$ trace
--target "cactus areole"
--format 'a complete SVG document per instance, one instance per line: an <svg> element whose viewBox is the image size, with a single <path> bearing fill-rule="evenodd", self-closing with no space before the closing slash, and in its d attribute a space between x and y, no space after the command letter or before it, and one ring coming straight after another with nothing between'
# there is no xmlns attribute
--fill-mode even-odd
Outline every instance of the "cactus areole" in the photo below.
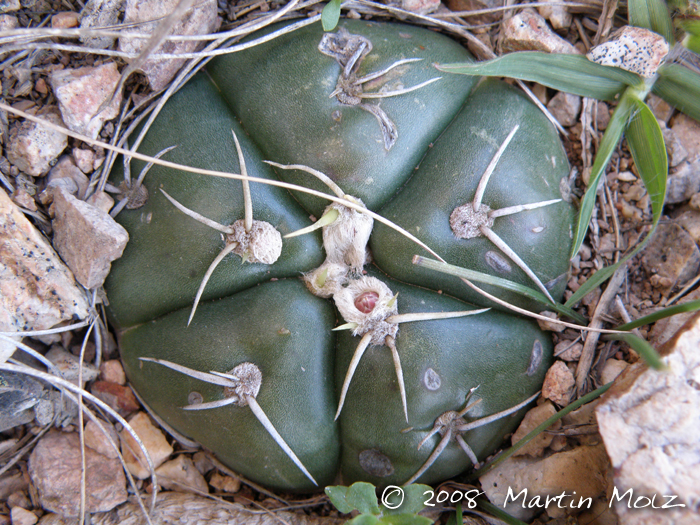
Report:
<svg viewBox="0 0 700 525"><path fill-rule="evenodd" d="M487 457L518 424L518 416L539 391L552 354L551 338L530 321L495 308L458 279L413 266L414 254L428 255L421 247L364 212L371 210L404 228L451 263L521 283L560 300L566 280L574 211L562 196L569 164L553 126L523 94L502 82L439 74L432 64L472 60L461 44L435 32L414 26L342 20L337 32L324 34L319 24L307 26L247 50L214 60L166 104L139 149L152 156L175 145L162 158L192 166L293 183L331 195L337 202L260 183L196 175L153 166L144 179L149 198L141 208L124 210L118 218L132 237L123 257L115 263L106 286L110 314L119 334L122 359L131 384L151 410L177 432L201 443L229 467L260 484L286 491L309 491L333 482L369 481L379 486L415 481L434 483L456 475ZM533 309L522 297L488 289L512 303ZM323 228L286 237L315 223ZM130 169L135 175L144 166L134 160Z"/></svg>

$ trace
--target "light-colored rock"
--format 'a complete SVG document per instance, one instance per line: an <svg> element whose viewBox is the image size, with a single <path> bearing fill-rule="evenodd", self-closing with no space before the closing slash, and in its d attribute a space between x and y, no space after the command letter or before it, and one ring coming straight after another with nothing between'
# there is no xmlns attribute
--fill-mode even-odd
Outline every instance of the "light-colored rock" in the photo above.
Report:
<svg viewBox="0 0 700 525"><path fill-rule="evenodd" d="M440 0L401 0L401 8L405 10L423 15L436 11L440 7L441 3Z"/></svg>
<svg viewBox="0 0 700 525"><path fill-rule="evenodd" d="M16 187L14 192L11 197L14 202L20 206L26 209L33 211L37 211L36 202L32 196L25 188L21 187Z"/></svg>
<svg viewBox="0 0 700 525"><path fill-rule="evenodd" d="M90 149L86 149L74 148L72 152L77 166L83 173L88 174L94 171L93 166L95 159L95 155L94 151Z"/></svg>
<svg viewBox="0 0 700 525"><path fill-rule="evenodd" d="M117 433L112 424L105 421L101 421L101 425L107 433L107 435L100 429L96 423L91 420L86 425L84 431L84 441L86 446L108 458L118 458L117 450L110 444L110 439L119 448L119 438Z"/></svg>
<svg viewBox="0 0 700 525"><path fill-rule="evenodd" d="M27 495L24 491L16 491L9 496L6 501L7 506L11 509L15 507L20 507L24 509L32 509L32 504Z"/></svg>
<svg viewBox="0 0 700 525"><path fill-rule="evenodd" d="M622 525L681 525L698 523L698 506L700 502L700 352L700 317L695 315L662 358L669 370L665 371L652 371L641 361L630 366L606 394L596 411L601 435L615 471L615 486L620 497L631 489L632 502L628 503L628 497L614 503ZM654 511L643 498L638 505L648 504L646 508L632 508L639 497L649 498L656 494L656 507L668 502L664 496L677 496L673 504L686 506Z"/></svg>
<svg viewBox="0 0 700 525"><path fill-rule="evenodd" d="M590 505L595 500L604 496L608 485L607 473L611 467L603 446L592 447L582 446L568 451L557 453L543 459L534 460L530 458L510 458L480 478L482 487L491 502L518 519L527 520L532 518L536 512L546 509L550 517L561 517L568 513L584 510L589 506L585 498L591 498ZM546 497L554 498L563 494L567 496L551 501L547 504ZM570 506L579 507L571 510Z"/></svg>
<svg viewBox="0 0 700 525"><path fill-rule="evenodd" d="M609 383L613 381L627 368L628 364L624 361L616 359L608 359L605 364L601 372L600 381L602 385Z"/></svg>
<svg viewBox="0 0 700 525"><path fill-rule="evenodd" d="M537 319L539 327L543 330L557 332L562 332L567 328L562 323L558 322L548 321ZM548 311L544 311L539 314L554 320L558 320L558 316L556 313Z"/></svg>
<svg viewBox="0 0 700 525"><path fill-rule="evenodd" d="M600 131L606 130L609 123L611 117L609 107L605 102L599 101L594 102L598 108L594 107L594 116L597 130Z"/></svg>
<svg viewBox="0 0 700 525"><path fill-rule="evenodd" d="M120 79L120 75L114 61L100 66L58 70L52 73L49 79L58 103L64 123L71 130L96 139L105 121L110 120L118 116L122 95L120 90L115 96L112 102L98 114L99 107L110 98Z"/></svg>
<svg viewBox="0 0 700 525"><path fill-rule="evenodd" d="M12 525L33 525L37 523L38 519L37 514L18 506L16 506L11 509L11 515Z"/></svg>
<svg viewBox="0 0 700 525"><path fill-rule="evenodd" d="M696 243L700 243L700 213L695 210L686 210L675 218L677 222L691 237Z"/></svg>
<svg viewBox="0 0 700 525"><path fill-rule="evenodd" d="M700 267L700 250L690 235L677 223L660 223L654 236L643 252L642 265L651 276L651 284L664 292L670 291L674 286L681 286L690 279L695 277Z"/></svg>
<svg viewBox="0 0 700 525"><path fill-rule="evenodd" d="M50 163L67 147L67 136L61 132L50 129L40 124L29 121L15 122L10 129L9 143L6 154L8 160L21 171L29 175L37 177L45 175L50 170ZM59 111L55 106L50 106L39 112L37 116L51 123L63 126Z"/></svg>
<svg viewBox="0 0 700 525"><path fill-rule="evenodd" d="M51 27L55 29L64 29L78 27L80 24L80 17L79 13L69 11L65 11L54 14L51 19Z"/></svg>
<svg viewBox="0 0 700 525"><path fill-rule="evenodd" d="M207 474L210 471L216 467L208 455L201 451L197 451L193 456L193 461L195 466L199 472L203 475Z"/></svg>
<svg viewBox="0 0 700 525"><path fill-rule="evenodd" d="M19 0L0 0L0 13L4 13L13 12L19 10L21 7Z"/></svg>
<svg viewBox="0 0 700 525"><path fill-rule="evenodd" d="M700 159L697 159L693 162L683 162L674 170L669 175L667 184L666 203L671 204L681 203L689 199L696 193L700 192Z"/></svg>
<svg viewBox="0 0 700 525"><path fill-rule="evenodd" d="M116 383L122 385L126 385L126 379L124 371L120 361L116 359L103 362L100 367L101 379L108 382Z"/></svg>
<svg viewBox="0 0 700 525"><path fill-rule="evenodd" d="M81 450L78 433L67 433L51 430L41 439L31 453L29 461L29 473L33 484L38 491L41 504L44 509L69 517L78 517L80 504ZM119 461L107 458L87 447L85 449L86 475L86 513L106 512L127 500L126 479Z"/></svg>
<svg viewBox="0 0 700 525"><path fill-rule="evenodd" d="M85 174L77 167L71 157L63 155L49 172L47 178L48 185L54 181L61 178L68 178L74 181L78 188L77 197L83 200L89 184L89 180Z"/></svg>
<svg viewBox="0 0 700 525"><path fill-rule="evenodd" d="M662 125L662 131L668 157L669 166L673 168L676 167L688 158L688 153L674 130L669 128L664 128Z"/></svg>
<svg viewBox="0 0 700 525"><path fill-rule="evenodd" d="M158 483L165 489L177 491L184 491L204 493L208 493L208 485L203 476L199 473L191 459L187 456L181 454L174 459L163 463L156 471Z"/></svg>
<svg viewBox="0 0 700 525"><path fill-rule="evenodd" d="M563 407L569 404L573 388L575 384L575 380L573 374L568 367L563 361L556 361L548 371L546 375L542 389L542 397L550 400L556 404Z"/></svg>
<svg viewBox="0 0 700 525"><path fill-rule="evenodd" d="M572 126L577 122L579 113L581 108L581 97L563 92L558 92L550 101L547 105L547 107L554 117L564 126Z"/></svg>
<svg viewBox="0 0 700 525"><path fill-rule="evenodd" d="M538 7L538 11L541 16L549 20L554 29L568 29L572 24L572 17L567 8L568 7L562 5L555 0L545 0L545 1L556 5L546 5Z"/></svg>
<svg viewBox="0 0 700 525"><path fill-rule="evenodd" d="M87 203L107 213L111 210L114 205L114 199L110 195L103 191L95 191L86 201Z"/></svg>
<svg viewBox="0 0 700 525"><path fill-rule="evenodd" d="M636 73L647 78L653 77L669 51L669 46L662 36L646 28L630 26L624 26L613 33L608 41L592 48L586 56L593 62L606 66L616 67Z"/></svg>
<svg viewBox="0 0 700 525"><path fill-rule="evenodd" d="M28 487L28 480L19 472L12 472L10 473L5 473L0 479L0 501L5 501L13 493L19 491L25 491Z"/></svg>
<svg viewBox="0 0 700 525"><path fill-rule="evenodd" d="M580 343L567 340L561 340L555 347L554 352L554 356L565 361L577 361L582 353L583 345Z"/></svg>
<svg viewBox="0 0 700 525"><path fill-rule="evenodd" d="M125 0L89 0L81 12L80 19L80 28L102 28L117 25L119 22L119 12ZM81 37L81 40L86 46L104 49L111 47L114 43L116 37L102 36L92 36L90 37Z"/></svg>
<svg viewBox="0 0 700 525"><path fill-rule="evenodd" d="M700 123L684 114L681 113L673 118L670 128L675 134L685 150L687 151L689 160L693 161L700 157Z"/></svg>
<svg viewBox="0 0 700 525"><path fill-rule="evenodd" d="M239 479L229 476L220 474L219 472L215 472L212 476L210 480L210 484L217 490L229 493L235 493L239 491L241 483Z"/></svg>
<svg viewBox="0 0 700 525"><path fill-rule="evenodd" d="M543 17L533 10L529 8L503 22L502 28L503 34L502 48L503 52L532 50L553 53L578 54L576 48L551 30Z"/></svg>
<svg viewBox="0 0 700 525"><path fill-rule="evenodd" d="M82 319L88 315L88 302L84 291L76 284L72 274L51 247L47 241L32 225L2 189L0 189L0 331L44 330L52 327L61 322L70 320L75 316ZM0 356L6 351L10 351L8 343L0 342Z"/></svg>
<svg viewBox="0 0 700 525"><path fill-rule="evenodd" d="M665 123L669 121L675 111L673 107L668 104L664 99L653 94L650 94L646 101L652 112L657 119L661 122Z"/></svg>
<svg viewBox="0 0 700 525"><path fill-rule="evenodd" d="M61 373L64 379L77 385L80 371L80 363L79 358L68 352L58 346L54 346L49 351L45 357L54 364ZM86 382L94 380L98 375L98 370L91 364L82 362L82 375L83 387Z"/></svg>
<svg viewBox="0 0 700 525"><path fill-rule="evenodd" d="M139 33L151 33L155 30L157 23L151 20L158 20L167 16L173 11L179 2L175 0L127 0L124 24L138 24ZM170 34L185 35L208 34L213 32L218 28L220 21L217 17L217 4L215 0L205 0L196 4L179 22L175 24ZM141 68L147 77L151 86L154 91L162 90L167 85L184 63L184 59L179 60L167 59L150 59ZM191 41L166 41L152 53L157 54L165 53L172 54L193 52L202 47L202 43ZM144 39L138 39L121 37L119 41L118 50L129 53L140 53L146 42Z"/></svg>
<svg viewBox="0 0 700 525"><path fill-rule="evenodd" d="M149 454L155 468L159 467L173 453L173 448L167 441L162 431L154 425L150 417L144 412L138 412L127 421L140 438ZM144 479L150 475L147 462L141 450L133 438L126 430L122 430L120 434L122 445L122 452L129 471L137 478Z"/></svg>
<svg viewBox="0 0 700 525"><path fill-rule="evenodd" d="M0 17L0 31L9 31L15 29L19 26L19 22L17 17L11 15L3 14Z"/></svg>
<svg viewBox="0 0 700 525"><path fill-rule="evenodd" d="M127 415L139 409L139 405L130 387L104 381L96 381L91 388L91 393L98 398L103 401L123 416Z"/></svg>
<svg viewBox="0 0 700 525"><path fill-rule="evenodd" d="M111 262L121 256L128 240L128 234L124 228L102 210L78 199L62 189L53 192L54 200L50 210L53 214L54 244L58 252L74 273L78 281L86 288L91 289L102 285L111 267Z"/></svg>
<svg viewBox="0 0 700 525"><path fill-rule="evenodd" d="M512 446L520 441L529 433L549 418L556 414L557 410L551 402L548 401L528 411L520 425L511 438ZM514 454L516 456L522 456L527 455L533 457L541 457L544 451L552 442L554 435L546 431L542 432ZM556 430L561 428L561 421L559 420L548 428L548 430Z"/></svg>

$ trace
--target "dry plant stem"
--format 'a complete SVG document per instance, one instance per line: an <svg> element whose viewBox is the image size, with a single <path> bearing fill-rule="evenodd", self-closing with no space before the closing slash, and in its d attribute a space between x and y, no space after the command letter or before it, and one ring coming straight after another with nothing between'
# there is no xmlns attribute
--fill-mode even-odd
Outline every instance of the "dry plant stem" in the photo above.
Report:
<svg viewBox="0 0 700 525"><path fill-rule="evenodd" d="M589 325L591 328L598 329L603 325L603 316L606 314L620 287L627 277L627 266L623 265L613 274L601 296ZM596 346L599 338L599 333L591 331L588 332L576 371L576 388L579 396L585 394L586 381L592 364Z"/></svg>
<svg viewBox="0 0 700 525"><path fill-rule="evenodd" d="M603 5L602 12L598 20L598 30L594 38L593 45L596 46L606 40L613 26L614 17L618 6L618 0L603 0Z"/></svg>
<svg viewBox="0 0 700 525"><path fill-rule="evenodd" d="M413 235L382 216L349 200L281 181L251 177L246 177L236 174L198 168L159 159L93 139L52 123L0 102L0 110L19 116L48 128L58 131L83 142L138 159L165 167L196 174L239 180L244 179L283 188L294 191L301 191L317 197L342 204L350 208L366 214L396 231L416 244L441 262L447 262L433 250ZM486 292L463 277L462 281L478 293L507 309L532 318L550 322L555 322L567 327L587 331L595 331L601 333L625 333L617 330L594 329L539 315L521 308L512 305Z"/></svg>

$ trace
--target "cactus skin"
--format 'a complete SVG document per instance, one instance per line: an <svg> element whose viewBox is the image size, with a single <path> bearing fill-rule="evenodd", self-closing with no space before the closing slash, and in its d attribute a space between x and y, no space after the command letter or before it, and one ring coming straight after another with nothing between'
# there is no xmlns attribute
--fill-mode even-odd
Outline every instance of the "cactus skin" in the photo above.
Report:
<svg viewBox="0 0 700 525"><path fill-rule="evenodd" d="M538 391L551 358L551 340L532 322L493 311L462 319L405 323L399 327L396 345L402 360L407 391L409 423L404 418L390 352L383 346L370 347L360 362L338 422L333 421L342 382L359 338L330 330L341 323L332 302L312 296L297 277L320 265L324 258L320 232L285 240L281 257L274 265L242 264L239 256L228 255L215 271L190 327L186 320L202 275L223 246L221 234L182 214L157 190L161 187L186 206L224 225L243 218L241 182L175 172L154 166L145 180L151 197L145 207L118 215L132 237L124 257L115 263L106 286L112 320L117 327L127 376L146 403L177 431L204 444L225 463L249 479L280 490L309 491L315 487L270 438L248 410L233 405L197 412L183 411L191 392L199 392L205 402L221 399L222 389L138 358L160 358L203 372L226 372L242 362L254 362L264 374L258 401L278 430L321 486L339 475L346 482L364 479L380 485L403 483L421 467L440 437L434 436L418 451L417 445L444 411L461 409L471 387L484 399L464 419L489 415L519 403ZM384 206L388 214L414 181L410 179L426 151L425 167L438 148L456 149L468 124L454 125L439 139L474 84L461 76L447 78L413 93L381 101L381 106L399 127L399 139L389 152L384 149L376 120L371 114L328 98L340 66L316 50L321 33L318 27L213 63L171 99L139 150L152 155L173 144L179 145L164 158L196 166L239 172L231 129L240 137L250 175L275 177L262 159L306 164L327 172L348 193L362 198L372 210ZM407 65L401 82L409 87L436 75L429 63L464 60L466 52L448 38L411 26L345 21L352 32L366 32L375 45L361 74L382 68L397 59L425 55L426 60ZM401 259L387 276L372 266L366 269L398 292L398 313L465 310L472 307L457 299L392 279L412 280L410 259L417 249L404 246L378 229L371 240L374 255L384 270L392 256ZM254 218L269 221L284 234L310 224L308 214L286 191L252 183ZM505 97L492 118L495 126L516 106L520 117L535 120L526 133L541 137L531 149L517 155L546 159L562 150L557 137L523 100L497 85L488 86ZM463 435L480 459L495 449L518 422L510 417ZM453 443L419 481L436 482L468 468L469 459ZM399 223L418 217L449 216L452 210L440 200L418 203L409 199L408 208L392 217ZM433 174L439 195L456 194L450 170ZM559 155L557 170L545 162L547 182L558 190L567 160ZM421 383L429 366L441 378L441 388L427 393ZM535 211L570 227L571 210L564 204L550 217L551 210ZM282 95L286 92L308 106L298 119ZM566 270L568 249L555 246L553 259L563 250L564 258L552 266L555 275ZM322 190L307 174L296 173L289 179ZM298 197L316 216L326 203ZM535 368L529 366L536 340L540 343L542 358ZM552 188L534 192L538 200L552 198ZM387 457L394 471L381 470L383 458L372 450ZM343 111L340 123L330 117L335 110ZM330 151L326 139L344 145ZM505 125L492 136L507 134L511 127ZM296 63L276 47L300 57ZM258 74L244 73L254 63ZM133 161L133 174L143 165ZM488 88L474 95L486 98ZM444 286L425 281L435 290ZM383 45L393 54L383 56Z"/></svg>

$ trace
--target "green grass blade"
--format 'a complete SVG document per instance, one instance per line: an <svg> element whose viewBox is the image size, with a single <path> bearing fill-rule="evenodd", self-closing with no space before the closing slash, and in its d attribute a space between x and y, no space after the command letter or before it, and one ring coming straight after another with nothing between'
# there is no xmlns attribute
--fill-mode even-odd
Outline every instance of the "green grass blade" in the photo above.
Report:
<svg viewBox="0 0 700 525"><path fill-rule="evenodd" d="M630 25L649 29L663 36L670 45L674 44L673 27L667 5L663 0L628 0L628 15Z"/></svg>
<svg viewBox="0 0 700 525"><path fill-rule="evenodd" d="M549 418L530 432L522 439L501 454L491 460L486 462L482 467L472 472L468 477L466 481L468 483L472 482L491 470L504 461L557 421L566 415L595 399L601 395L611 387L613 383L611 382L589 393L568 405Z"/></svg>
<svg viewBox="0 0 700 525"><path fill-rule="evenodd" d="M626 87L641 84L641 78L636 74L616 68L599 65L580 55L558 54L551 54L540 52L514 52L489 61L477 63L444 64L435 66L442 71L466 75L507 77L537 82L557 90L597 99L608 100L616 100Z"/></svg>
<svg viewBox="0 0 700 525"><path fill-rule="evenodd" d="M502 522L508 525L528 525L528 524L512 516L499 507L491 503L486 498L477 498L477 506L481 508L486 512L490 514Z"/></svg>
<svg viewBox="0 0 700 525"><path fill-rule="evenodd" d="M662 360L654 348L644 339L632 333L627 333L623 334L609 334L604 337L605 340L618 340L626 343L638 353L646 362L649 366L656 370L668 370L667 366Z"/></svg>
<svg viewBox="0 0 700 525"><path fill-rule="evenodd" d="M657 120L650 109L642 100L634 99L635 109L628 126L626 136L628 145L639 174L649 195L651 201L654 227L658 224L664 204L668 174L668 159L662 132Z"/></svg>
<svg viewBox="0 0 700 525"><path fill-rule="evenodd" d="M652 91L670 104L700 123L700 75L685 67L677 64L665 64L660 67L658 71L658 77L655 83Z"/></svg>
<svg viewBox="0 0 700 525"><path fill-rule="evenodd" d="M330 2L323 8L321 16L322 25L324 31L332 31L337 25L340 17L341 9L341 0L330 0Z"/></svg>
<svg viewBox="0 0 700 525"><path fill-rule="evenodd" d="M700 310L700 300L693 300L670 307L668 307L630 322L617 327L616 330L627 331L649 324L653 323L661 319L682 313L692 312Z"/></svg>
<svg viewBox="0 0 700 525"><path fill-rule="evenodd" d="M588 188L581 203L571 255L571 259L577 254L585 238L595 205L597 188L601 177L604 173L611 157L618 145L627 126L630 115L635 106L633 101L634 97L626 91L614 113L603 136L592 168Z"/></svg>
<svg viewBox="0 0 700 525"><path fill-rule="evenodd" d="M421 267L431 270L467 279L472 281L490 285L506 290L512 291L539 302L543 304L546 308L553 310L582 324L587 324L587 319L570 308L558 303L552 303L544 294L539 291L509 280L431 259L416 255L413 259L413 263Z"/></svg>

